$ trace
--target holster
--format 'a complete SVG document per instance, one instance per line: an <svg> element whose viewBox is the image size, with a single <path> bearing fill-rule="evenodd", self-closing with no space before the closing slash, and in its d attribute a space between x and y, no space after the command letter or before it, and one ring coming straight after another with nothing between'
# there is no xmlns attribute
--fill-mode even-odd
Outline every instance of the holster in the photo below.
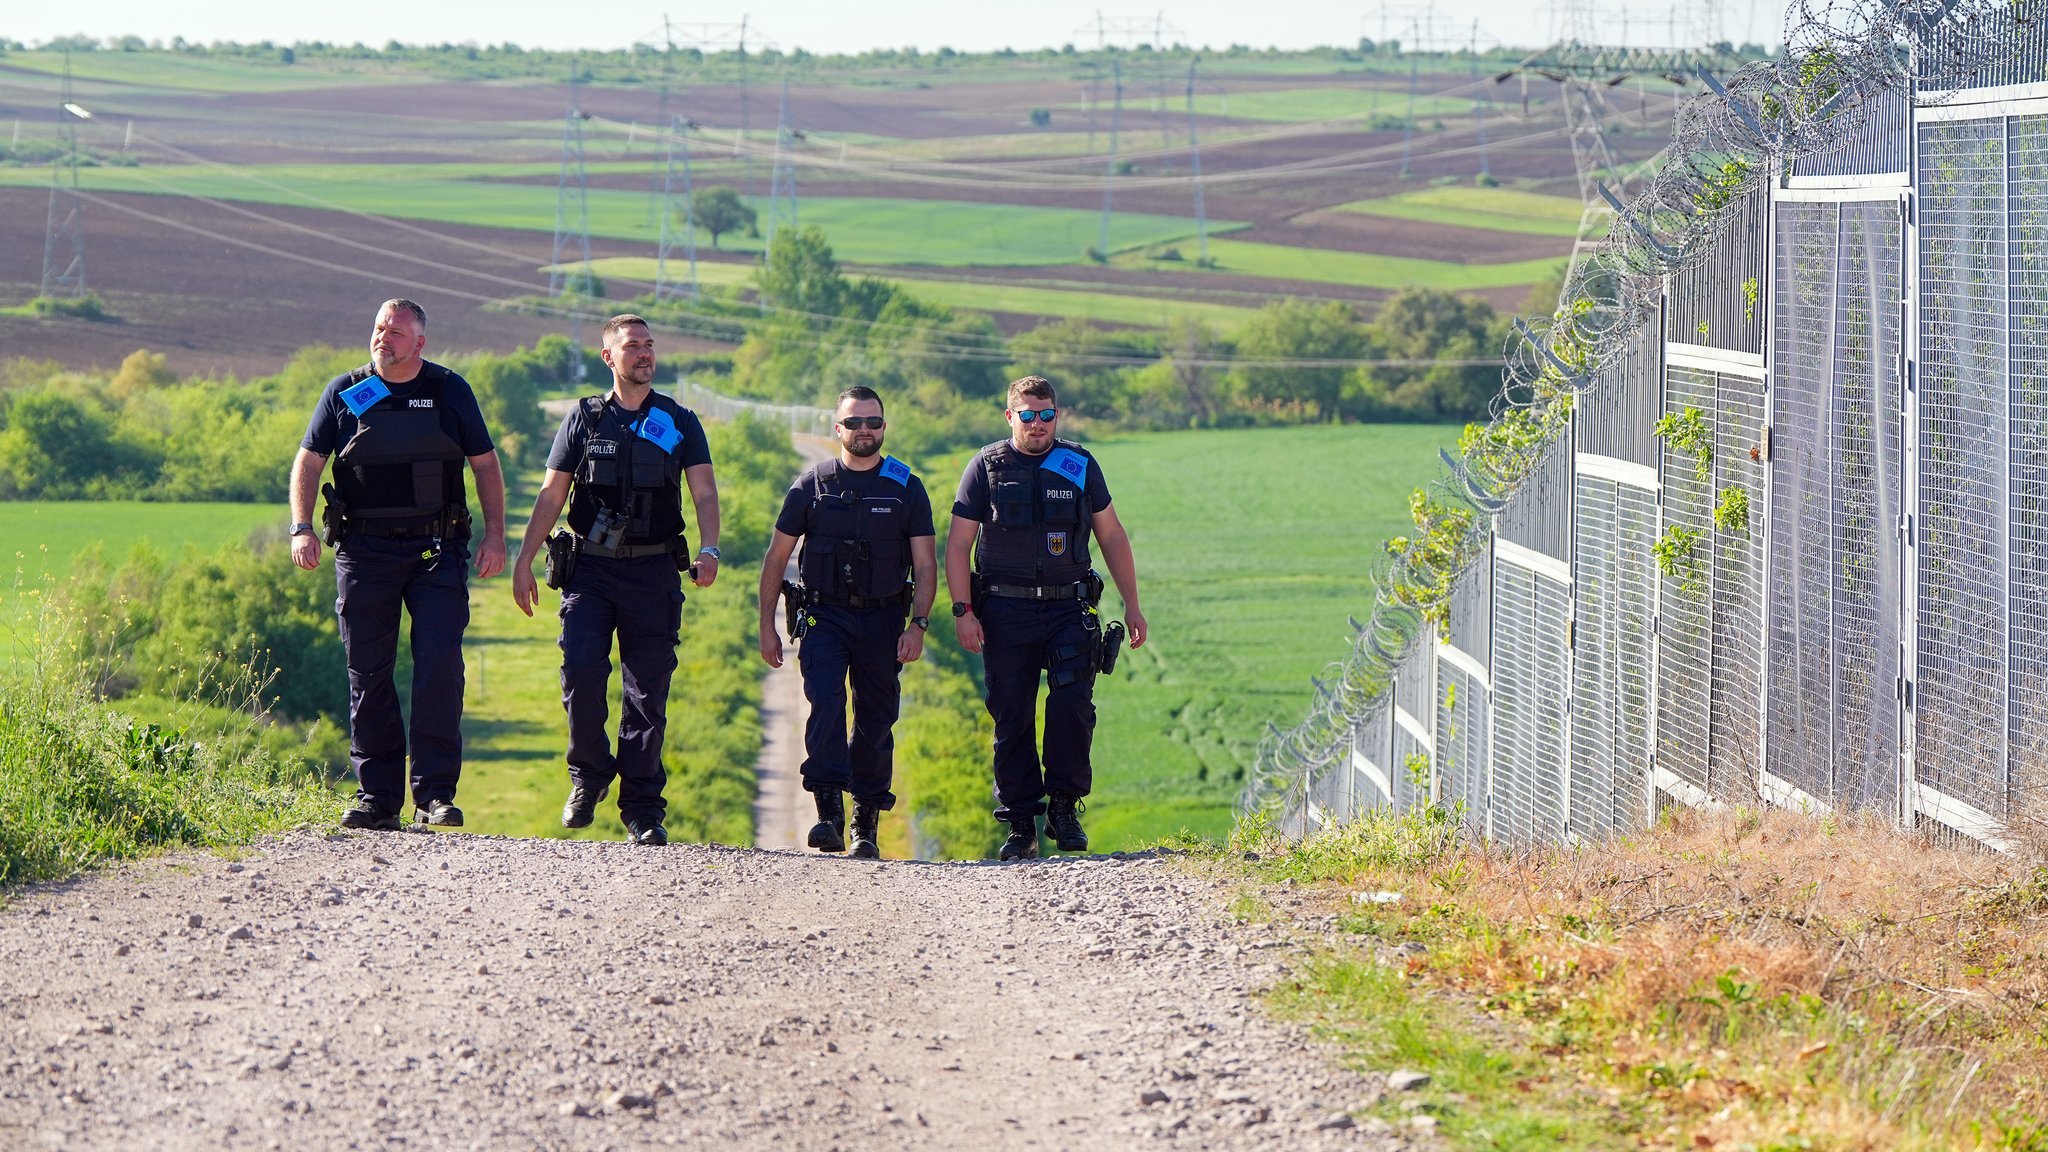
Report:
<svg viewBox="0 0 2048 1152"><path fill-rule="evenodd" d="M545 540L544 581L547 588L559 590L566 586L572 577L575 568L578 538L566 528L558 528Z"/></svg>
<svg viewBox="0 0 2048 1152"><path fill-rule="evenodd" d="M810 599L810 592L801 585L785 580L781 586L785 619L785 629L791 640L801 639L808 631Z"/></svg>
<svg viewBox="0 0 2048 1152"><path fill-rule="evenodd" d="M1099 633L1096 664L1098 672L1103 675L1109 675L1113 673L1124 643L1127 630L1123 621L1111 621Z"/></svg>
<svg viewBox="0 0 2048 1152"><path fill-rule="evenodd" d="M341 504L331 483L323 484L321 491L324 501L320 515L321 539L329 547L337 546L342 538L345 509Z"/></svg>

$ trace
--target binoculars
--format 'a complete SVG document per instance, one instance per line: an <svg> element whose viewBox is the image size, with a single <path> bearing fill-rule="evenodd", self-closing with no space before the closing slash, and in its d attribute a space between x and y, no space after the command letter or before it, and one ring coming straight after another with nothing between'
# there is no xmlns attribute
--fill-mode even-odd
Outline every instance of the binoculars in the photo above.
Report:
<svg viewBox="0 0 2048 1152"><path fill-rule="evenodd" d="M589 543L601 549L616 550L622 546L627 527L627 518L607 507L601 505L596 509L590 530L586 533L585 538Z"/></svg>

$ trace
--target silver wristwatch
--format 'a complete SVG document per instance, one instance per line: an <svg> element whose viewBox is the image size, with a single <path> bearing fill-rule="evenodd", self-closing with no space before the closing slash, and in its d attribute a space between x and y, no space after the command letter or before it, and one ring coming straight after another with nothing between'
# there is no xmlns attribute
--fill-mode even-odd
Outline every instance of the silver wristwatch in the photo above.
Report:
<svg viewBox="0 0 2048 1152"><path fill-rule="evenodd" d="M720 550L715 546L705 546L700 548L698 555L710 558L715 561L721 558Z"/></svg>
<svg viewBox="0 0 2048 1152"><path fill-rule="evenodd" d="M310 522L297 522L289 525L289 536L310 535L314 533L316 527Z"/></svg>

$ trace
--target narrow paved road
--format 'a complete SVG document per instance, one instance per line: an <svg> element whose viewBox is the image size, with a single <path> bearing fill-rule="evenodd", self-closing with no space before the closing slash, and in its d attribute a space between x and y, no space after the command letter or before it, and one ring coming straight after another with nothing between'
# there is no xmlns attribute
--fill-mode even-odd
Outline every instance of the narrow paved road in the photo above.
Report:
<svg viewBox="0 0 2048 1152"><path fill-rule="evenodd" d="M1077 858L1016 865L854 862L789 852L523 840L418 832L287 836L237 861L201 856L154 861L19 894L0 914L0 1140L4 1149L697 1148L1397 1148L1397 1136L1332 1115L1373 1099L1380 1079L1340 1070L1332 1053L1260 1012L1255 994L1282 974L1291 947L1220 915L1231 890L1167 858Z"/></svg>

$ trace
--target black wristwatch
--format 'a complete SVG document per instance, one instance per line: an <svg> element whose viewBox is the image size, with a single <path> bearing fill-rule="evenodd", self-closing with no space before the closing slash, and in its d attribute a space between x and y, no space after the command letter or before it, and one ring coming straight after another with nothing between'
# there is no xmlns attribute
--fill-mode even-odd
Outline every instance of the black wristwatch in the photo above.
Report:
<svg viewBox="0 0 2048 1152"><path fill-rule="evenodd" d="M953 602L951 608L953 617L957 619L963 617L972 611L972 605L966 602Z"/></svg>
<svg viewBox="0 0 2048 1152"><path fill-rule="evenodd" d="M922 631L929 631L930 627L930 618L927 616L912 616L909 622L918 628Z"/></svg>

